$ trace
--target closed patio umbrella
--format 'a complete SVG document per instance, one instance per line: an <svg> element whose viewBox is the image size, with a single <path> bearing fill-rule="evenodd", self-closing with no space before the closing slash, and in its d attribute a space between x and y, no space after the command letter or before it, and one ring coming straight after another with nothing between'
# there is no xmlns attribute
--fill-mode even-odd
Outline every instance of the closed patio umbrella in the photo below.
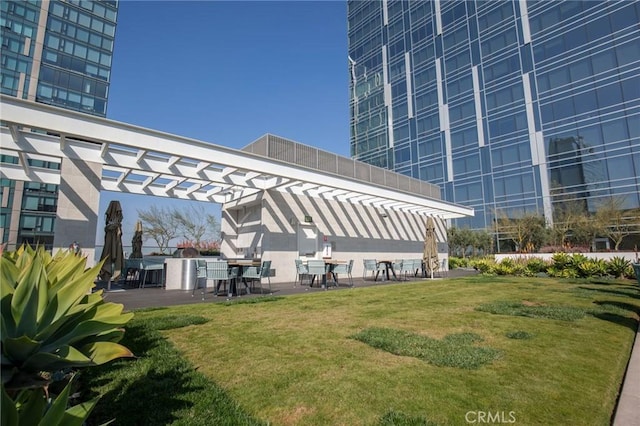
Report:
<svg viewBox="0 0 640 426"><path fill-rule="evenodd" d="M437 248L437 241L434 221L432 217L428 217L426 221L426 228L424 245L423 256L423 262L425 266L425 272L429 272L431 278L433 278L434 270L439 270L439 264Z"/></svg>
<svg viewBox="0 0 640 426"><path fill-rule="evenodd" d="M118 200L112 200L109 205L106 212L105 227L105 240L103 250L101 256L101 260L105 259L100 275L100 279L111 281L117 279L122 274L124 259L122 243L122 224L123 216L120 204Z"/></svg>
<svg viewBox="0 0 640 426"><path fill-rule="evenodd" d="M136 225L135 231L132 240L132 252L129 257L131 259L143 259L142 249L143 241L142 234L143 236L142 224L139 220Z"/></svg>

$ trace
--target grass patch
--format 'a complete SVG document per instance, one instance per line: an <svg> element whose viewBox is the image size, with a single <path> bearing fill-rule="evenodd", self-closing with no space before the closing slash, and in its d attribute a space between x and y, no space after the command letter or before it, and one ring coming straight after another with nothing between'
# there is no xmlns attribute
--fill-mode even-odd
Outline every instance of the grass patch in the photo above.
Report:
<svg viewBox="0 0 640 426"><path fill-rule="evenodd" d="M258 304L279 301L285 298L282 296L264 296L266 297L244 298L235 298L227 301L224 305L227 306L241 305L252 304Z"/></svg>
<svg viewBox="0 0 640 426"><path fill-rule="evenodd" d="M191 315L162 315L150 326L156 330L166 330L184 327L192 325L196 325L203 324L210 320L201 316Z"/></svg>
<svg viewBox="0 0 640 426"><path fill-rule="evenodd" d="M443 340L439 340L406 331L386 328L368 328L350 337L367 344L372 347L397 355L414 357L438 366L453 367L467 369L476 369L496 359L499 355L499 351L491 348L470 346L473 342L482 341L481 337L472 333L463 333L446 336Z"/></svg>
<svg viewBox="0 0 640 426"><path fill-rule="evenodd" d="M167 424L197 426L242 424L247 425L260 425L264 424L246 412L219 386L194 369L193 365L168 341L163 337L160 330L189 322L204 324L195 316L172 315L168 321L163 321L163 316L143 317L138 313L127 326L123 344L132 349L138 358L133 360L119 360L108 365L82 370L80 378L83 388L90 384L87 397L103 394L100 401L89 418L87 426L103 424L111 420L117 425L158 425Z"/></svg>
<svg viewBox="0 0 640 426"><path fill-rule="evenodd" d="M277 303L208 303L174 306L166 309L136 311L136 318L127 325L124 342L138 357L82 371L81 398L104 395L91 416L91 424L101 424L115 417L117 425L240 425L263 424L286 425L367 425L466 424L465 412L489 410L515 414L516 424L537 425L566 424L595 425L609 424L636 332L640 302L634 285L597 285L608 292L592 292L593 298L578 297L567 282L556 278L474 277L428 281L417 281L357 288L347 291L314 292L280 298ZM445 356L486 345L501 354L500 359L474 369L441 367L411 356L396 356L349 337L371 328L391 330L397 340L399 330L411 337L429 335ZM502 301L527 301L543 301L549 307L573 307L583 311L583 318L574 322L535 320L519 315L488 315L475 307ZM524 344L515 344L507 334L516 330L535 330L535 338Z"/></svg>
<svg viewBox="0 0 640 426"><path fill-rule="evenodd" d="M432 422L425 418L421 416L410 416L403 413L396 412L394 411L390 411L383 416L378 423L378 426L437 426L437 423Z"/></svg>
<svg viewBox="0 0 640 426"><path fill-rule="evenodd" d="M497 301L496 302L486 303L476 307L477 311L485 312L502 315L521 316L535 318L541 318L568 321L574 321L583 318L586 314L585 309L569 306L534 304L526 304L521 302Z"/></svg>
<svg viewBox="0 0 640 426"><path fill-rule="evenodd" d="M514 331L508 332L505 334L507 338L518 340L523 340L530 339L534 337L534 335L525 331L519 330L518 331Z"/></svg>

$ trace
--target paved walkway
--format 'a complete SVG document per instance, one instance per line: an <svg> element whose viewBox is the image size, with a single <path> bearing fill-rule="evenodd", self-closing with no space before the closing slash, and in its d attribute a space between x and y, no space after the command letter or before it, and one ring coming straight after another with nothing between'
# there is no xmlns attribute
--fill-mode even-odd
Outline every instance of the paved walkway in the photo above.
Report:
<svg viewBox="0 0 640 426"><path fill-rule="evenodd" d="M622 391L620 395L614 417L613 426L640 426L640 328L636 335L635 342L632 351L631 357L628 364Z"/></svg>
<svg viewBox="0 0 640 426"><path fill-rule="evenodd" d="M199 291L193 297L191 291L177 290L167 290L157 287L149 287L142 289L131 289L112 284L110 291L105 291L105 300L123 304L126 310L198 303L210 303L223 302L230 299L226 296L214 296L209 287L204 302ZM640 330L638 330L625 376L622 391L614 415L613 426L640 426ZM336 291L350 288L343 277L339 287L330 286L327 291L320 287L296 286L292 283L272 284L272 295L277 296L283 296L295 294L328 291ZM394 280L386 281L374 281L370 279L363 280L362 277L354 277L354 287L366 287L384 285L392 285L399 282ZM475 274L477 271L466 269L455 269L448 272L448 277L455 277ZM262 297L254 293L240 298ZM410 281L423 281L427 282L431 279L415 278ZM99 288L107 288L104 284L98 284ZM265 281L262 286L267 286Z"/></svg>

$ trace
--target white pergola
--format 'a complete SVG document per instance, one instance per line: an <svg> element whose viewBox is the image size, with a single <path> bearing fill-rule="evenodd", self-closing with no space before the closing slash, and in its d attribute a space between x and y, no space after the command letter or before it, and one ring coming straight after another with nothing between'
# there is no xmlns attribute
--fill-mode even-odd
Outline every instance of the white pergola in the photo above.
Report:
<svg viewBox="0 0 640 426"><path fill-rule="evenodd" d="M64 158L102 164L101 190L159 196L223 204L268 190L274 190L338 201L449 219L473 215L473 209L419 194L340 175L230 148L33 102L1 95L1 116L0 153L18 159L16 164L3 163L0 174L3 178L57 184L61 181L61 167L53 168L42 167L41 161L60 164Z"/></svg>

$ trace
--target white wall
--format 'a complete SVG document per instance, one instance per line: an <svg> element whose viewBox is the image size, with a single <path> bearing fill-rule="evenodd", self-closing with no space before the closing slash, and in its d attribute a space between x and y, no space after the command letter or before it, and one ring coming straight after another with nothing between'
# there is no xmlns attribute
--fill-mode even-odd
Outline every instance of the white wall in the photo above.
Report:
<svg viewBox="0 0 640 426"><path fill-rule="evenodd" d="M315 258L320 258L324 241L332 245L332 259L354 260L353 277L363 276L363 259L383 259L422 258L426 216L390 210L384 211L377 208L274 191L264 192L262 200L250 199L245 204L236 202L223 205L221 229L223 235L222 254L229 258L242 257L235 246L236 241L255 241L258 246L258 256L265 260L271 260L275 275L271 282L294 282L296 275L294 260L299 257L298 246L298 230L300 225L306 225L304 216L310 216L318 231L318 238ZM436 218L436 229L440 258L447 258L445 222ZM262 239L257 236L242 238L242 234L256 233L260 228L263 232ZM259 210L261 225L257 224L255 214Z"/></svg>

